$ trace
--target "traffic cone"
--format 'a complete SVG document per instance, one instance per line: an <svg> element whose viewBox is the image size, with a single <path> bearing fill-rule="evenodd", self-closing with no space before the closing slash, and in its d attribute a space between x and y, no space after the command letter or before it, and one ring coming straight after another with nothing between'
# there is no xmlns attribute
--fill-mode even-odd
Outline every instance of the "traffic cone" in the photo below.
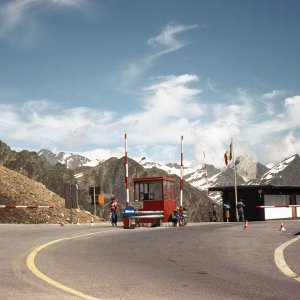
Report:
<svg viewBox="0 0 300 300"><path fill-rule="evenodd" d="M244 225L244 230L247 229L248 229L249 225L248 226L248 222L249 221L245 220Z"/></svg>
<svg viewBox="0 0 300 300"><path fill-rule="evenodd" d="M63 227L64 226L64 222L63 221L60 223L60 227Z"/></svg>
<svg viewBox="0 0 300 300"><path fill-rule="evenodd" d="M280 227L280 231L286 231L285 227L284 226L283 222L282 222Z"/></svg>

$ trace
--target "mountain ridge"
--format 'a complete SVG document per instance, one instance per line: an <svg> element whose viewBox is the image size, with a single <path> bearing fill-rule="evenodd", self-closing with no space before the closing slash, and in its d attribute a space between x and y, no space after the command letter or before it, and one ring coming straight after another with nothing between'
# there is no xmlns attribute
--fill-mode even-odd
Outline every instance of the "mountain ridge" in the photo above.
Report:
<svg viewBox="0 0 300 300"><path fill-rule="evenodd" d="M124 160L113 157L107 160L99 161L95 167L83 165L74 169L70 168L70 155L62 154L60 158L68 158L69 168L64 164L49 159L45 161L38 153L25 150L18 152L13 151L4 143L0 141L0 165L17 172L33 180L40 182L51 191L64 198L65 185L78 185L78 201L80 206L86 210L92 212L96 211L98 216L108 218L109 204L109 198L114 194L119 200L123 209L126 204L126 194L124 186L125 173ZM208 220L208 215L213 202L220 203L220 194L207 192L210 186L232 186L234 178L233 162L229 166L218 170L212 165L199 165L197 170L185 166L183 198L184 204L188 210L190 221L196 222ZM296 154L277 164L270 170L248 155L241 155L236 159L237 185L253 184L300 185L300 178L299 174L300 162L300 155ZM133 199L133 177L172 177L176 179L176 185L178 190L180 185L180 165L175 163L164 165L148 162L140 164L129 157L129 181L130 199ZM91 198L88 192L90 186L100 185L105 194L105 205L94 207L91 203ZM179 203L179 192L177 192L177 203ZM217 206L221 213L222 207ZM247 177L254 178L246 181Z"/></svg>

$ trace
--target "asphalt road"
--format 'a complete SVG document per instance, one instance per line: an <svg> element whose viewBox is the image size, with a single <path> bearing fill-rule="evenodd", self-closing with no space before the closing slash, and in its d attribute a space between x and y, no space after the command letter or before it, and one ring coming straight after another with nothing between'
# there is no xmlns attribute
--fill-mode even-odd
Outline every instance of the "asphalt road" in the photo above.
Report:
<svg viewBox="0 0 300 300"><path fill-rule="evenodd" d="M281 245L297 237L300 230L300 221L284 221L287 232L279 231L280 221L271 221L267 222L251 222L247 230L243 230L243 224L235 223L211 223L191 224L183 228L144 228L132 229L112 228L109 224L92 226L86 225L67 225L63 227L56 225L0 225L0 238L1 242L0 253L1 260L0 275L0 299L154 299L300 299L300 282L283 274L275 263L274 252ZM300 240L297 239L283 250L285 262L294 273L300 274Z"/></svg>

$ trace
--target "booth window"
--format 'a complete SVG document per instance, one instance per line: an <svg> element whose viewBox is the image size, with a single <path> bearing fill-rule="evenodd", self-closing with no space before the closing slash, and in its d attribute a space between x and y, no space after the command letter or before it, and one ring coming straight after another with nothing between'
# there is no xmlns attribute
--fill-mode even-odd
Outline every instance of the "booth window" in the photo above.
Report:
<svg viewBox="0 0 300 300"><path fill-rule="evenodd" d="M136 200L142 201L143 200L162 200L162 189L161 182L159 181L149 181L145 182L136 182L135 185Z"/></svg>
<svg viewBox="0 0 300 300"><path fill-rule="evenodd" d="M163 184L164 196L164 200L170 200L175 199L175 183L170 181L164 180Z"/></svg>

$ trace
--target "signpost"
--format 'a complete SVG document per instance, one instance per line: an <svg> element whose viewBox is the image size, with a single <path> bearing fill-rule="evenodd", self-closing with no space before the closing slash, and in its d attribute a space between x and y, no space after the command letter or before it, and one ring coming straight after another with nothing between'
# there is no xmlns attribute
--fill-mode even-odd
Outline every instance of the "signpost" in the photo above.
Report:
<svg viewBox="0 0 300 300"><path fill-rule="evenodd" d="M129 205L128 207L127 205L124 211L123 218L129 218L133 216L134 216L135 212L135 208L134 207Z"/></svg>
<svg viewBox="0 0 300 300"><path fill-rule="evenodd" d="M97 214L96 209L96 196L98 199L98 204L99 202L99 198L98 198L100 194L100 186L94 186L89 188L89 195L91 195L92 202L91 203L93 206L94 204L94 215L96 215Z"/></svg>
<svg viewBox="0 0 300 300"><path fill-rule="evenodd" d="M134 202L129 202L129 205L135 208L136 209L143 209L144 207L144 203L141 201L136 201Z"/></svg>

